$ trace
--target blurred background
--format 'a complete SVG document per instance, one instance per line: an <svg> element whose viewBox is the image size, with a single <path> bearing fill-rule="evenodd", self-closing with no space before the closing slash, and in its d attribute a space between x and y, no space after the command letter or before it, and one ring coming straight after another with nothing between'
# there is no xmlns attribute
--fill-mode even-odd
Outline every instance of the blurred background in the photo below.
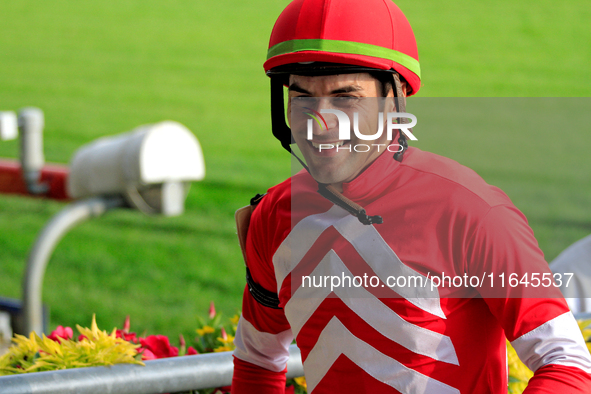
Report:
<svg viewBox="0 0 591 394"><path fill-rule="evenodd" d="M126 314L131 316L132 330L154 334L194 336L197 316L205 316L211 300L227 318L240 311L244 282L244 268L234 229L234 210L247 204L251 197L290 176L290 159L270 133L269 84L262 67L273 22L289 1L89 0L15 0L0 2L0 110L13 110L34 105L45 111L45 155L48 162L67 163L77 148L99 137L124 132L140 125L170 119L184 124L201 140L207 171L205 180L192 185L184 215L175 218L149 217L127 210L116 210L99 219L84 224L69 233L55 251L45 276L43 301L50 307L50 330L57 325L89 325L94 312L101 328L121 327ZM423 85L417 99L457 97L578 97L569 102L586 112L591 94L591 1L499 0L484 2L398 1L412 24L419 46ZM541 132L531 128L516 137L496 129L467 136L448 125L423 129L415 146L456 159L504 190L527 217L549 262L563 249L591 232L591 171L589 122L573 127L549 105L545 122L556 126ZM0 195L0 296L20 298L22 276L27 254L42 227L65 204L46 200ZM0 157L17 158L18 141L1 141ZM499 138L509 149L510 163L499 158Z"/></svg>

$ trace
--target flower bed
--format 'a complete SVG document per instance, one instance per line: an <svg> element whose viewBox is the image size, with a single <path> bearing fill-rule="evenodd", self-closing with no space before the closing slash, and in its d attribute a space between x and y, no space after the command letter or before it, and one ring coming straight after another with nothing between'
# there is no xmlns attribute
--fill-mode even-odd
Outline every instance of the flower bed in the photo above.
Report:
<svg viewBox="0 0 591 394"><path fill-rule="evenodd" d="M72 328L60 326L49 335L40 337L33 333L28 337L17 335L13 338L14 344L7 353L0 357L0 376L5 375L17 374L94 366L106 366L123 363L142 364L146 360L214 352L230 351L234 349L233 342L239 316L231 317L224 325L221 314L217 314L212 302L207 319L200 319L192 345L188 346L181 334L179 338L179 347L173 346L168 337L161 335L149 335L142 338L130 330L130 319L126 319L121 330L116 328L109 333L99 329L94 315L89 329L77 325L78 335L75 340ZM533 373L520 361L511 345L507 342L509 373L509 383L508 392L512 394L522 393ZM304 377L287 380L286 393L295 394L306 394L306 383ZM587 346L591 352L591 320L579 321L579 326L587 343ZM196 391L191 394L224 394L230 392L230 386Z"/></svg>

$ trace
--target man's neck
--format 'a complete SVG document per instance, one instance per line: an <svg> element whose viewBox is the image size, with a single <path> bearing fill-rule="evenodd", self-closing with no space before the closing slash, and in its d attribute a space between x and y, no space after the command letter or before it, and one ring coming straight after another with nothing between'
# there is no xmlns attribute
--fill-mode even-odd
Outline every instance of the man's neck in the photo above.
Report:
<svg viewBox="0 0 591 394"><path fill-rule="evenodd" d="M389 150L385 149L381 152L380 152L378 156L364 167L353 179L346 181L335 183L329 184L342 194L343 191L343 184L351 182L363 174L366 170L368 168L385 153ZM393 141L389 141L388 145L391 145Z"/></svg>

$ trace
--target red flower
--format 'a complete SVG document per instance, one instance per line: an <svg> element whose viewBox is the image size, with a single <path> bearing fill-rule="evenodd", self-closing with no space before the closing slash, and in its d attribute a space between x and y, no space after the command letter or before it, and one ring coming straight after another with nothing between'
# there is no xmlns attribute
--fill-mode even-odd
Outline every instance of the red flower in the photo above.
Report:
<svg viewBox="0 0 591 394"><path fill-rule="evenodd" d="M124 330L116 330L116 337L124 339L126 341L130 342L137 343L137 340L136 333L129 333Z"/></svg>
<svg viewBox="0 0 591 394"><path fill-rule="evenodd" d="M129 333L130 331L130 319L129 315L127 315L125 321L124 320L123 330L121 330L125 333Z"/></svg>
<svg viewBox="0 0 591 394"><path fill-rule="evenodd" d="M116 336L117 338L121 338L129 342L136 343L139 341L138 340L135 333L130 333L130 318L128 314L125 319L123 326L123 329L120 329L116 330Z"/></svg>
<svg viewBox="0 0 591 394"><path fill-rule="evenodd" d="M161 358L174 357L178 356L178 348L170 345L169 340L166 336L162 335L151 335L147 337L139 339L142 348L146 349L152 352L157 358Z"/></svg>
<svg viewBox="0 0 591 394"><path fill-rule="evenodd" d="M215 308L214 303L215 302L211 301L209 309L209 318L212 319L216 316L216 312Z"/></svg>
<svg viewBox="0 0 591 394"><path fill-rule="evenodd" d="M187 350L187 355L195 355L199 354L198 351L191 346L189 346L189 348Z"/></svg>
<svg viewBox="0 0 591 394"><path fill-rule="evenodd" d="M291 386L286 387L285 392L285 394L295 394L295 386L291 385Z"/></svg>
<svg viewBox="0 0 591 394"><path fill-rule="evenodd" d="M143 348L138 349L138 351L142 356L142 360L153 360L158 358L149 350L144 348Z"/></svg>
<svg viewBox="0 0 591 394"><path fill-rule="evenodd" d="M48 338L54 340L52 341L60 342L58 338L62 338L68 340L72 338L73 336L73 332L72 328L68 327L64 327L60 325L48 336Z"/></svg>

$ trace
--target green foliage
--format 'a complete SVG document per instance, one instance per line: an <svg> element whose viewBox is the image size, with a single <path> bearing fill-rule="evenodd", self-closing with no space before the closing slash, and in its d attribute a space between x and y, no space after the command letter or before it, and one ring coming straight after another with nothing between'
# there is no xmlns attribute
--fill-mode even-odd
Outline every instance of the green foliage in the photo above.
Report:
<svg viewBox="0 0 591 394"><path fill-rule="evenodd" d="M17 334L14 339L14 346L10 347L8 352L0 357L0 375L7 375L23 373L48 371L95 366L107 366L124 363L128 363L144 365L136 350L139 346L116 337L114 328L111 334L98 329L94 315L90 329L77 326L79 333L85 337L79 341L68 339L60 338L58 342L48 338L44 334L41 338L33 332L28 338Z"/></svg>
<svg viewBox="0 0 591 394"><path fill-rule="evenodd" d="M218 313L212 312L207 320L198 316L198 327L196 330L197 336L194 343L195 347L199 353L230 351L234 350L235 347L233 343L239 318L239 315L235 315L225 324L222 323L222 314Z"/></svg>

